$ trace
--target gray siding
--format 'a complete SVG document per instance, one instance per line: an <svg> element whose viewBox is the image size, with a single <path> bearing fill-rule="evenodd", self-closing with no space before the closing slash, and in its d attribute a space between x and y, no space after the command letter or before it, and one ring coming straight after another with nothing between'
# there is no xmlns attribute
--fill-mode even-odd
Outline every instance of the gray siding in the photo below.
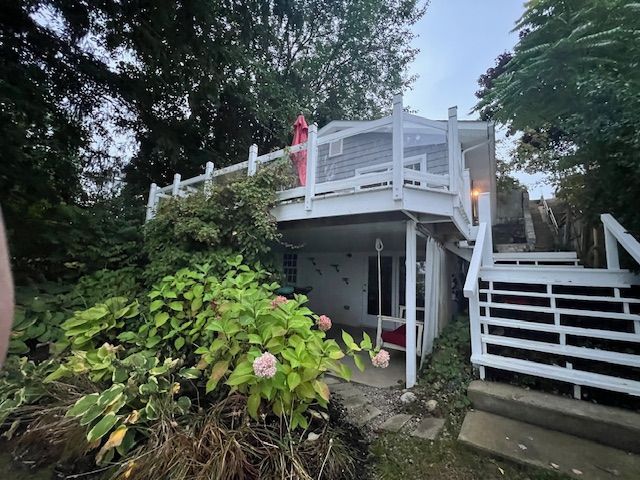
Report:
<svg viewBox="0 0 640 480"><path fill-rule="evenodd" d="M392 138L390 133L364 133L359 135L348 137L343 140L343 155L329 157L329 144L321 145L318 152L317 183L354 177L356 169L390 162L392 161ZM427 153L427 172L435 174L448 174L448 156L446 143L410 146L413 139L406 136L405 143L404 156L408 157Z"/></svg>

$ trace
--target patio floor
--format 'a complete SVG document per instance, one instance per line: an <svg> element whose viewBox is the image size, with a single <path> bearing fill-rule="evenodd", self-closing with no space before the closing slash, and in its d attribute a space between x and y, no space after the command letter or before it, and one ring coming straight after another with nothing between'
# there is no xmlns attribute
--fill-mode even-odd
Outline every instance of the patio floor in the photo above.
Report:
<svg viewBox="0 0 640 480"><path fill-rule="evenodd" d="M342 360L351 370L353 374L351 381L354 382L379 388L386 388L404 386L405 382L405 352L388 349L391 357L389 367L382 369L376 368L372 366L368 358L363 358L366 367L364 372L358 370L352 358L347 356ZM376 330L372 328L350 326L338 324L334 324L333 328L327 332L329 338L333 338L344 348L344 344L341 337L342 329L351 335L358 344L362 339L362 332L365 331L371 338L375 344Z"/></svg>

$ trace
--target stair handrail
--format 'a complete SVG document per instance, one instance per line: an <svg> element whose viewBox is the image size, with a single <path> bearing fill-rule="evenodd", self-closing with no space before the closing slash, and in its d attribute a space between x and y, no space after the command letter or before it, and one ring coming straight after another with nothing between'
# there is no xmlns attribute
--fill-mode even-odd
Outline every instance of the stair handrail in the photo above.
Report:
<svg viewBox="0 0 640 480"><path fill-rule="evenodd" d="M559 233L559 226L556 219L554 214L543 195L541 195L541 199L543 207L547 216L550 220L553 228L556 235Z"/></svg>
<svg viewBox="0 0 640 480"><path fill-rule="evenodd" d="M600 217L603 224L605 236L605 251L608 269L620 269L618 246L621 245L630 255L634 260L640 264L640 244L611 214L605 213Z"/></svg>
<svg viewBox="0 0 640 480"><path fill-rule="evenodd" d="M483 261L485 247L487 226L486 222L479 223L475 245L463 289L465 297L470 298L477 295L478 285L478 280Z"/></svg>

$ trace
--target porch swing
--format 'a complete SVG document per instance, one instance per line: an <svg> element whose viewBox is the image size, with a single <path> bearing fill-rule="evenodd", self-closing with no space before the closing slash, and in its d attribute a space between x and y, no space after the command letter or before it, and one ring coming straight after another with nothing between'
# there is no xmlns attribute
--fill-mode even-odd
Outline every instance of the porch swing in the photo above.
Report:
<svg viewBox="0 0 640 480"><path fill-rule="evenodd" d="M399 316L395 317L382 314L382 291L381 268L381 253L384 248L382 240L378 238L375 243L375 248L377 252L378 295L378 310L377 321L376 348L386 348L406 352L406 308L403 304L399 308ZM416 355L421 358L422 355L424 321L416 320ZM385 322L393 324L394 328L386 331L382 326ZM416 311L425 311L424 307L416 307Z"/></svg>

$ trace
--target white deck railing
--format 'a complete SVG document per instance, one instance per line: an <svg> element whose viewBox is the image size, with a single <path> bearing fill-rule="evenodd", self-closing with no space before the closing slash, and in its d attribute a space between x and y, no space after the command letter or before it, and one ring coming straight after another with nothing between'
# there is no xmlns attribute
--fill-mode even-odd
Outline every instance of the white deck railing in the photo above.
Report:
<svg viewBox="0 0 640 480"><path fill-rule="evenodd" d="M288 157L298 152L307 151L307 177L305 186L291 188L278 193L278 201L285 202L304 200L305 211L312 210L314 200L330 195L361 192L373 189L391 189L394 200L402 199L405 186L430 190L455 192L458 196L457 205L468 223L472 224L471 211L471 195L469 170L465 169L460 144L456 108L450 108L448 122L439 122L422 118L403 111L402 96L398 95L394 99L392 115L319 137L316 124L309 126L307 142L260 155L256 145L251 145L247 161L216 170L212 162L207 162L204 174L184 180L176 173L173 184L160 187L153 183L150 187L146 218L153 219L159 201L163 198L188 195L203 185L205 190L213 185L218 177L246 170L248 175L254 175L260 167L279 158ZM317 181L319 147L344 139L371 132L392 133L392 161L356 169L351 177L334 180ZM433 173L427 171L426 154L419 170L405 167L415 157L405 156L404 137L405 133L427 132L447 139L448 173ZM338 161L349 162L348 158Z"/></svg>
<svg viewBox="0 0 640 480"><path fill-rule="evenodd" d="M587 269L576 265L577 257L574 252L547 252L494 254L488 245L490 228L484 220L490 219L488 198L481 198L479 207L480 225L464 289L469 305L472 355L471 359L484 379L486 367L566 382L574 385L574 395L579 398L583 386L597 388L640 396L640 374L629 369L640 368L640 299L633 287L640 285L640 277L629 271L619 269L618 245L622 246L635 260L640 262L640 244L609 214L601 216L605 228L608 269ZM518 262L533 260L539 263L523 265Z"/></svg>

